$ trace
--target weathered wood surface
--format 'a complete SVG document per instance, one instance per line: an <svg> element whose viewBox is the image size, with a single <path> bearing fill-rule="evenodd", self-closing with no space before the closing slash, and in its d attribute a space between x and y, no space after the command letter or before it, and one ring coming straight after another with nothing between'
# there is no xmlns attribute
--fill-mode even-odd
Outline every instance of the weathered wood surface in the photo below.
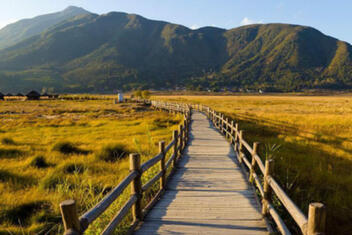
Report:
<svg viewBox="0 0 352 235"><path fill-rule="evenodd" d="M257 202L252 188L247 182L240 167L239 167L234 153L230 144L226 142L224 138L210 123L204 114L196 112L193 115L193 120L189 145L186 149L183 157L178 163L178 168L166 186L166 191L159 201L147 215L142 225L135 233L136 235L153 234L254 234L268 234L267 228L260 212L260 207Z"/></svg>

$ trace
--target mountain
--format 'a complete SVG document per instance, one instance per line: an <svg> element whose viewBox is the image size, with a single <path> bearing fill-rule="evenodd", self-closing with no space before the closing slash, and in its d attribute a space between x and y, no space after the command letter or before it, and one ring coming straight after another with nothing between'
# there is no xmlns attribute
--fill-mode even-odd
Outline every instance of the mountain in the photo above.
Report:
<svg viewBox="0 0 352 235"><path fill-rule="evenodd" d="M84 14L90 13L82 8L71 6L60 12L38 16L31 19L27 19L21 20L15 23L8 25L0 30L0 49L2 49L15 44L23 40L35 35L39 34L60 22L73 17Z"/></svg>
<svg viewBox="0 0 352 235"><path fill-rule="evenodd" d="M304 26L283 24L261 24L245 26L228 30L212 27L206 27L195 30L179 25L166 22L150 20L138 15L113 12L105 15L86 14L65 20L39 35L34 36L0 51L0 89L4 92L46 87L61 92L94 92L111 91L117 89L150 88L172 88L185 86L191 89L220 89L225 87L231 89L256 89L292 91L308 88L318 88L339 89L352 88L352 45L325 35L313 28Z"/></svg>

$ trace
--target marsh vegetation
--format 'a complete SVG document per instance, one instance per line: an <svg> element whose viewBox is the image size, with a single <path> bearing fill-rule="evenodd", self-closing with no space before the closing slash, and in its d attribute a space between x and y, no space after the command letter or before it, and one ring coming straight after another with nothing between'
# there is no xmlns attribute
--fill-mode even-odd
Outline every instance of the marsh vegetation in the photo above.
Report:
<svg viewBox="0 0 352 235"><path fill-rule="evenodd" d="M0 102L0 228L0 234L43 234L47 232L54 234L62 232L59 205L61 201L71 198L76 200L80 214L93 206L128 174L128 153L135 152L140 153L144 162L158 152L158 144L160 140L170 141L172 137L172 130L176 129L183 117L153 110L149 107L141 104L129 103L113 104L112 100L104 100L95 99L85 100L68 97L64 100L15 102ZM122 196L90 229L86 234L95 234L100 231L124 201Z"/></svg>
<svg viewBox="0 0 352 235"><path fill-rule="evenodd" d="M258 140L261 144L260 149L260 156L265 156L266 148L275 145L281 147L274 153L275 165L274 178L278 180L280 184L298 206L307 214L309 202L322 202L327 205L328 216L327 220L328 234L348 234L352 229L350 222L352 218L352 179L351 175L352 167L352 96L322 96L318 97L286 96L176 96L172 97L168 96L159 98L180 102L204 104L238 121L240 130L244 130L245 139L251 143ZM280 211L284 215L286 211Z"/></svg>

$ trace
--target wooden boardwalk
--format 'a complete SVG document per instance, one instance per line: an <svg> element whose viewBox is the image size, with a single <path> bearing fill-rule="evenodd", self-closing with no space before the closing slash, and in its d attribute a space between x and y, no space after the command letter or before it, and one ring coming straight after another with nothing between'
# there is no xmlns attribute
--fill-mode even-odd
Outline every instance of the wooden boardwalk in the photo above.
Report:
<svg viewBox="0 0 352 235"><path fill-rule="evenodd" d="M195 111L192 117L193 121L191 128L191 135L189 143L175 173L167 184L167 190L160 200L147 215L144 222L135 234L139 235L150 234L254 234L268 234L266 224L260 212L260 207L257 202L253 189L248 183L236 159L235 154L231 146L218 131L214 128L205 115Z"/></svg>

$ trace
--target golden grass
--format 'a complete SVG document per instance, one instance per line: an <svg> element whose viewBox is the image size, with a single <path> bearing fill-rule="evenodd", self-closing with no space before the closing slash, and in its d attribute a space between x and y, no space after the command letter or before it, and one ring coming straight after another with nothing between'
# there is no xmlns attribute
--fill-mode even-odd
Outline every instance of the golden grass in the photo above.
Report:
<svg viewBox="0 0 352 235"><path fill-rule="evenodd" d="M280 144L280 149L275 158L275 176L285 190L306 214L308 203L317 201L327 204L328 218L328 234L349 234L352 228L352 174L352 96L316 96L312 97L302 96L163 96L153 98L190 103L199 103L207 105L219 112L223 113L239 122L240 129L244 130L244 138L251 143L255 141L261 142L261 155L264 156L265 145Z"/></svg>
<svg viewBox="0 0 352 235"><path fill-rule="evenodd" d="M181 116L171 116L164 112L154 111L147 107L140 104L125 103L116 105L110 100L54 100L50 101L26 101L0 102L0 212L0 233L25 234L31 234L49 231L53 234L63 232L60 224L59 203L66 199L72 198L77 201L80 214L96 203L113 187L117 185L128 173L128 158L112 162L99 160L96 155L106 146L122 146L126 152L137 152L142 154L142 163L157 153L159 140L171 141L172 130L176 129L182 118ZM127 191L122 198L114 204L110 210L87 232L93 234L101 230L127 197ZM79 150L65 153L55 146L59 143L69 143Z"/></svg>

